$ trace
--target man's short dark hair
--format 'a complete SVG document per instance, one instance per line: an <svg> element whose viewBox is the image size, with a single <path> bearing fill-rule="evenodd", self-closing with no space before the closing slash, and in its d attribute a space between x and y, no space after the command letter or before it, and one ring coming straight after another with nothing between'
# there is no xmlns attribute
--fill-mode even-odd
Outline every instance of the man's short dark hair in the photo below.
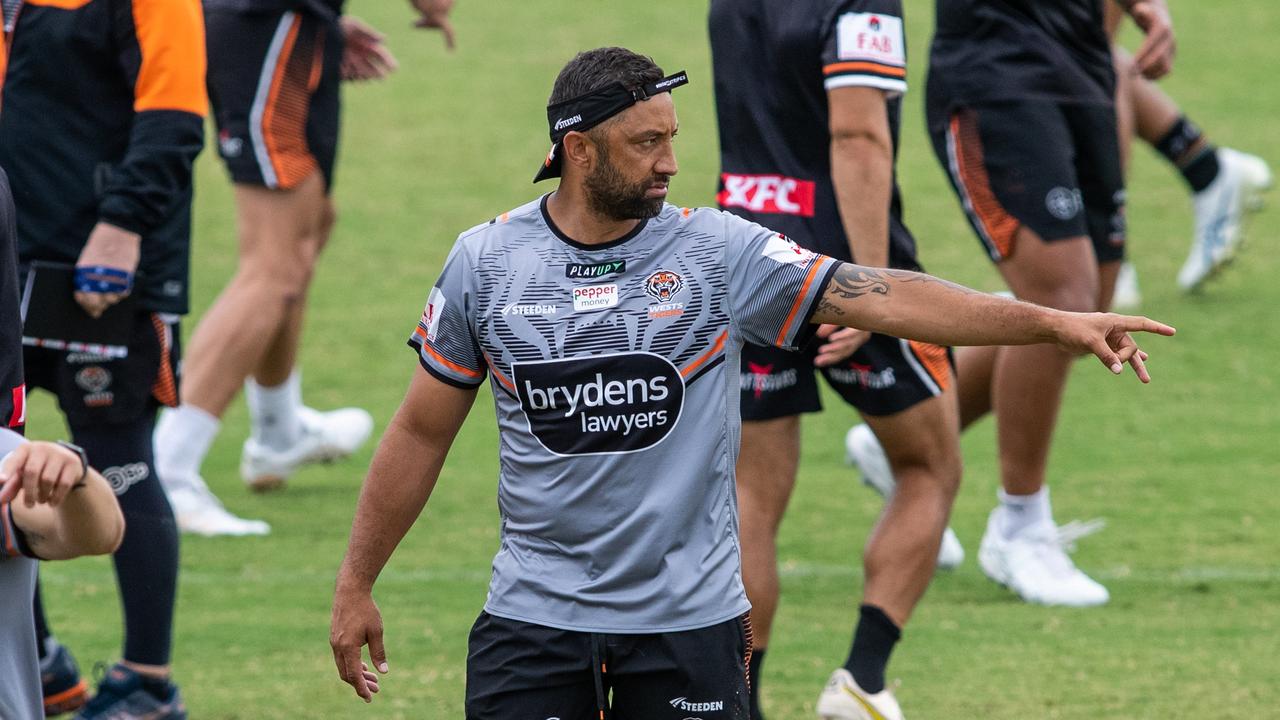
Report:
<svg viewBox="0 0 1280 720"><path fill-rule="evenodd" d="M550 105L586 94L615 82L620 82L630 90L664 78L663 70L650 58L620 47L603 47L579 53L563 67L556 79L548 103Z"/></svg>

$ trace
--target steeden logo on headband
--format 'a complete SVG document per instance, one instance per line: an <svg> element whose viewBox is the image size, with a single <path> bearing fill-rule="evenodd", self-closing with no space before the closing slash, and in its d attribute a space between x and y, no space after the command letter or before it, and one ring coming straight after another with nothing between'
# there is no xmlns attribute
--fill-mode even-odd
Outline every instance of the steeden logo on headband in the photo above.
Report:
<svg viewBox="0 0 1280 720"><path fill-rule="evenodd" d="M568 118L562 118L555 123L554 128L557 131L569 126L576 124L582 121L581 113Z"/></svg>

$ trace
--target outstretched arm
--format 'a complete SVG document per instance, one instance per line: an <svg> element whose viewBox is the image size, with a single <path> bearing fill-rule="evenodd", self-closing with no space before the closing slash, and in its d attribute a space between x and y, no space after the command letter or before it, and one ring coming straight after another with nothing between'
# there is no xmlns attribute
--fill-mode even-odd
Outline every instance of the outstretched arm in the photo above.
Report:
<svg viewBox="0 0 1280 720"><path fill-rule="evenodd" d="M1145 357L1128 333L1140 331L1173 336L1174 328L1149 319L1105 313L1070 313L983 293L919 272L872 268L842 262L829 281L810 322L843 325L947 346L1006 345L1053 343L1072 353L1092 353L1117 375L1128 362L1143 382L1151 380L1143 363Z"/></svg>
<svg viewBox="0 0 1280 720"><path fill-rule="evenodd" d="M449 449L474 400L476 392L446 384L419 367L402 404L387 429L375 453L358 502L348 549L338 574L332 616L331 645L340 678L354 687L357 694L368 703L378 689L377 680L361 662L362 646L369 645L371 660L381 673L387 670L380 615L372 597L372 586L393 551L420 514L433 489Z"/></svg>

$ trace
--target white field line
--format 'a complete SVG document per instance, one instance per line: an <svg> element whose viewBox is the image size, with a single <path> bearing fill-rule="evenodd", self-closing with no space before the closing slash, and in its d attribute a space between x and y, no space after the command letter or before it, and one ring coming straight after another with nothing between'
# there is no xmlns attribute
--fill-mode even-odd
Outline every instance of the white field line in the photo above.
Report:
<svg viewBox="0 0 1280 720"><path fill-rule="evenodd" d="M1205 582L1219 582L1245 584L1262 584L1280 582L1280 568L1209 566L1197 566L1160 570L1115 566L1089 573L1093 578L1111 583L1186 584ZM233 582L269 585L302 584L317 582L332 583L334 578L331 573L319 571L225 570L186 567L180 571L179 585L209 585ZM434 583L487 584L490 577L488 569L447 568L443 569L403 569L389 568L380 575L378 584ZM808 563L784 563L780 569L781 577L792 579L819 578L839 578L862 579L862 568L851 565ZM47 584L70 586L83 584L83 577L54 572L44 572L42 578ZM978 572L972 562L967 560L962 572ZM951 573L939 572L937 582L945 582Z"/></svg>

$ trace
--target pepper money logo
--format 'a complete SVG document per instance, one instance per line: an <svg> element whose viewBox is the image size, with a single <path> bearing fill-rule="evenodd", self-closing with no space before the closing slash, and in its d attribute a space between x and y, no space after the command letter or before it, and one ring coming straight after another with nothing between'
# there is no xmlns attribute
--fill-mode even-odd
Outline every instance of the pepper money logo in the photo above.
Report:
<svg viewBox="0 0 1280 720"><path fill-rule="evenodd" d="M645 352L629 352L545 361L516 363L512 370L519 399L531 432L548 451L560 456L628 453L643 450L661 443L678 423L682 410L685 391L684 381L675 366L663 356Z"/></svg>

